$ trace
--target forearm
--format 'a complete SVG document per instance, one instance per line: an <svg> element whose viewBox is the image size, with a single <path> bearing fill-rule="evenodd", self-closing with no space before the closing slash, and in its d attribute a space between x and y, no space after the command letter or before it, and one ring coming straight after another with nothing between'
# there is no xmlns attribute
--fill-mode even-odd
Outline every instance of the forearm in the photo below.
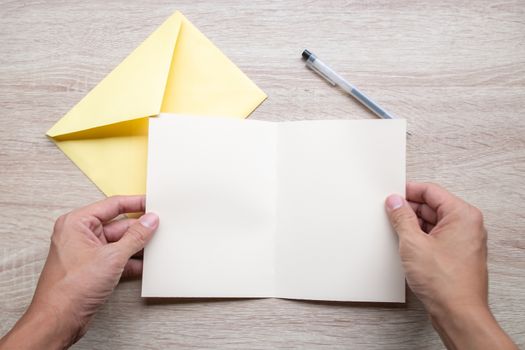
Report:
<svg viewBox="0 0 525 350"><path fill-rule="evenodd" d="M73 330L74 326L70 324L65 324L58 311L46 306L39 306L31 305L26 312L15 325L0 341L0 349L66 349L75 342L77 338L77 333Z"/></svg>
<svg viewBox="0 0 525 350"><path fill-rule="evenodd" d="M517 349L516 346L508 336L501 328L491 313L488 307L478 307L452 308L452 307L430 316L434 327L439 334L442 340L448 349Z"/></svg>

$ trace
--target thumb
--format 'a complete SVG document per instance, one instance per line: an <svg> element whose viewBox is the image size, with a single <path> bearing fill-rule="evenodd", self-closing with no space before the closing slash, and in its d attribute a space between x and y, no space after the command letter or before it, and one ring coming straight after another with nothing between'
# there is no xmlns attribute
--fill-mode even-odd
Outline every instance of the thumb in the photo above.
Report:
<svg viewBox="0 0 525 350"><path fill-rule="evenodd" d="M386 200L386 208L389 219L392 225L400 238L409 235L421 232L416 214L408 204L405 199L398 195L390 195Z"/></svg>
<svg viewBox="0 0 525 350"><path fill-rule="evenodd" d="M157 215L153 213L146 213L145 215L141 216L137 222L128 228L126 232L119 241L114 243L118 250L120 250L128 259L135 254L144 248L146 244L151 238L159 225L159 219Z"/></svg>

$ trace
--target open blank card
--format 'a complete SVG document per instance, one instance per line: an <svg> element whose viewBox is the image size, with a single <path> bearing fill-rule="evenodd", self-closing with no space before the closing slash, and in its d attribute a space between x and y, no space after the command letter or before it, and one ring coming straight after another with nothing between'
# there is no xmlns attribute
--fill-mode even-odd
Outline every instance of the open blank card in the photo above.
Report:
<svg viewBox="0 0 525 350"><path fill-rule="evenodd" d="M384 207L384 199L391 193L403 194L405 190L405 160L406 122L402 120L352 120L269 122L231 118L164 115L150 119L147 188L147 209L160 215L160 227L144 251L142 297L277 297L282 298L351 301L405 302L405 282L397 247L397 238L388 221Z"/></svg>

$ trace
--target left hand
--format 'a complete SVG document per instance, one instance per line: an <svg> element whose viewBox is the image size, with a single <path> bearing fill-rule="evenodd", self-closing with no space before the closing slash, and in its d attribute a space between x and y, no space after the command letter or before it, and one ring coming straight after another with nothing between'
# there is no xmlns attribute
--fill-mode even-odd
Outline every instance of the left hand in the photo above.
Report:
<svg viewBox="0 0 525 350"><path fill-rule="evenodd" d="M62 216L56 221L51 241L50 250L30 306L24 315L15 326L0 342L0 348L65 348L77 341L86 332L91 317L110 295L122 276L127 277L141 276L142 271L142 259L138 256L159 225L158 216L150 212L137 219L126 218L119 220L113 220L118 216L125 213L144 212L145 196L115 196L76 210Z"/></svg>

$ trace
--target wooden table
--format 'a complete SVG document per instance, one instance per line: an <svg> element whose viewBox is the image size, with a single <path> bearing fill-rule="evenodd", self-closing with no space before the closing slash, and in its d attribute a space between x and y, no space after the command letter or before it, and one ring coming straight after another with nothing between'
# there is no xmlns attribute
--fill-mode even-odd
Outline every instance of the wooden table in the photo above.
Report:
<svg viewBox="0 0 525 350"><path fill-rule="evenodd" d="M521 1L256 1L142 1L94 1L83 3L59 1L4 1L0 1L0 208L0 333L6 333L29 303L46 254L53 221L61 213L104 197L97 189L43 134L176 9L180 10L270 96L250 118L267 120L336 119L375 118L367 110L305 68L299 56L303 48L309 48L394 114L407 119L412 136L408 140L407 179L438 182L483 210L489 234L490 302L496 318L520 346L525 347L525 74L525 2ZM222 301L211 300L146 302L140 298L140 280L121 284L93 321L90 331L74 348L81 349L227 348L244 349L296 348L359 349L439 349L443 346L430 324L420 302L409 292L406 306L309 302L271 299Z"/></svg>

